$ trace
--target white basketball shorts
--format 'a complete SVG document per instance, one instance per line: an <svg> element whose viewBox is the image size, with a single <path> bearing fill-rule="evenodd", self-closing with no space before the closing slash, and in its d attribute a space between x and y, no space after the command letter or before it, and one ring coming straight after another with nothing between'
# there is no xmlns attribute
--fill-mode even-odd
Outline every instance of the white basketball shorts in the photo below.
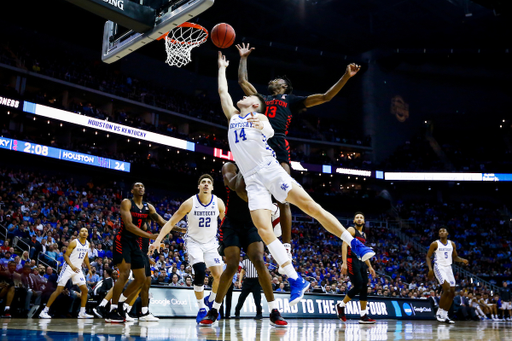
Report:
<svg viewBox="0 0 512 341"><path fill-rule="evenodd" d="M254 174L245 177L246 188L248 196L249 206L250 211L261 209L265 209L273 211L275 208L272 203L272 195L281 203L285 202L289 192L292 188L292 183L298 184L282 167L276 159L275 161L264 167Z"/></svg>
<svg viewBox="0 0 512 341"><path fill-rule="evenodd" d="M70 266L66 263L64 263L57 281L58 282L58 286L65 286L69 279L72 279L73 284L75 284L78 286L86 285L85 276L81 270L77 273L72 270Z"/></svg>
<svg viewBox="0 0 512 341"><path fill-rule="evenodd" d="M506 310L512 310L512 306L511 302L502 302L501 308L499 309Z"/></svg>
<svg viewBox="0 0 512 341"><path fill-rule="evenodd" d="M204 262L208 268L214 266L223 266L223 261L217 250L219 245L217 240L218 239L214 238L210 241L206 243L200 243L189 237L185 238L185 246L189 256L189 261L191 266L198 263Z"/></svg>
<svg viewBox="0 0 512 341"><path fill-rule="evenodd" d="M451 287L455 287L456 283L455 284L455 280L451 266L443 266L436 264L434 264L434 272L435 276L440 284L443 285L445 281L449 283Z"/></svg>

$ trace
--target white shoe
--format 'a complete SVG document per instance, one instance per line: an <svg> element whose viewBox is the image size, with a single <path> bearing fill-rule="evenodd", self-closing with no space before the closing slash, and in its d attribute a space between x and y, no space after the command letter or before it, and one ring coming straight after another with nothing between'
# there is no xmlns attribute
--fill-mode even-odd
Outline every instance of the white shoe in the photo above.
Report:
<svg viewBox="0 0 512 341"><path fill-rule="evenodd" d="M444 318L440 315L436 315L436 319L440 322L445 322L445 318Z"/></svg>
<svg viewBox="0 0 512 341"><path fill-rule="evenodd" d="M52 318L48 313L43 310L39 315L40 318L46 319L50 319Z"/></svg>
<svg viewBox="0 0 512 341"><path fill-rule="evenodd" d="M132 317L127 313L126 312L125 321L128 322L133 322L139 320L136 318Z"/></svg>
<svg viewBox="0 0 512 341"><path fill-rule="evenodd" d="M446 323L450 324L454 324L455 322L447 317L446 317L444 321Z"/></svg>
<svg viewBox="0 0 512 341"><path fill-rule="evenodd" d="M160 319L156 317L151 313L149 312L139 317L139 321L150 322L158 322L159 320Z"/></svg>
<svg viewBox="0 0 512 341"><path fill-rule="evenodd" d="M78 318L79 319L91 319L95 317L92 315L90 315L86 313L79 313Z"/></svg>

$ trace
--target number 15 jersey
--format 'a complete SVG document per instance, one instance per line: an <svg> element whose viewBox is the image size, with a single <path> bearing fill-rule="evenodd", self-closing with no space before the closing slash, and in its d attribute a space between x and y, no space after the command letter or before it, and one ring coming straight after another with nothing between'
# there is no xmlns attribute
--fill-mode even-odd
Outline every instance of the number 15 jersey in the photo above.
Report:
<svg viewBox="0 0 512 341"><path fill-rule="evenodd" d="M207 243L216 237L218 226L219 209L218 207L217 196L212 194L210 202L206 205L201 202L197 194L193 198L192 208L187 216L188 227L186 236L200 243Z"/></svg>

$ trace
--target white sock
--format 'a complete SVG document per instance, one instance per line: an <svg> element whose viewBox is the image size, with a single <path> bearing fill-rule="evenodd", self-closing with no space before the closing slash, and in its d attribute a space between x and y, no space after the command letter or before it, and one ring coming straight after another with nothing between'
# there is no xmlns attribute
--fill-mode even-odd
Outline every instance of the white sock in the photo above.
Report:
<svg viewBox="0 0 512 341"><path fill-rule="evenodd" d="M268 304L268 308L270 313L273 309L277 309L277 303L275 300L271 302L267 302Z"/></svg>
<svg viewBox="0 0 512 341"><path fill-rule="evenodd" d="M105 299L103 299L99 305L99 306L104 307L107 305L108 301Z"/></svg>
<svg viewBox="0 0 512 341"><path fill-rule="evenodd" d="M123 295L125 294L121 294L119 300L119 302L125 302L127 299L128 298Z"/></svg>
<svg viewBox="0 0 512 341"><path fill-rule="evenodd" d="M49 308L47 305L43 310L43 312L48 313L49 309ZM8 308L7 306L5 310L9 309Z"/></svg>
<svg viewBox="0 0 512 341"><path fill-rule="evenodd" d="M111 312L115 309L118 308L118 305L114 304L111 304L110 310Z"/></svg>
<svg viewBox="0 0 512 341"><path fill-rule="evenodd" d="M364 310L360 310L360 316L362 317L366 315L367 314L367 310L366 309Z"/></svg>
<svg viewBox="0 0 512 341"><path fill-rule="evenodd" d="M220 309L221 305L221 303L214 302L212 308L217 310L218 311Z"/></svg>
<svg viewBox="0 0 512 341"><path fill-rule="evenodd" d="M148 312L148 307L142 307L141 310L142 314L147 314Z"/></svg>
<svg viewBox="0 0 512 341"><path fill-rule="evenodd" d="M200 309L205 308L204 300L202 299L197 299L197 304L199 308Z"/></svg>
<svg viewBox="0 0 512 341"><path fill-rule="evenodd" d="M5 306L5 310L10 310L10 306Z"/></svg>
<svg viewBox="0 0 512 341"><path fill-rule="evenodd" d="M287 264L283 269L284 271L287 276L288 277L294 280L296 280L298 277L298 275L294 268L292 264Z"/></svg>
<svg viewBox="0 0 512 341"><path fill-rule="evenodd" d="M283 245L285 249L287 252L288 253L292 252L291 251L291 244L289 243L283 243Z"/></svg>
<svg viewBox="0 0 512 341"><path fill-rule="evenodd" d="M440 308L439 308L437 312L437 316L438 315L442 317L444 313L444 309Z"/></svg>
<svg viewBox="0 0 512 341"><path fill-rule="evenodd" d="M347 304L343 301L342 301L339 303L341 307L345 307L346 305Z"/></svg>
<svg viewBox="0 0 512 341"><path fill-rule="evenodd" d="M209 302L213 302L214 301L216 297L216 293L212 292L211 293L209 297Z"/></svg>
<svg viewBox="0 0 512 341"><path fill-rule="evenodd" d="M281 267L283 263L289 262L289 258L285 248L281 242L277 239L271 243L267 246L272 256Z"/></svg>
<svg viewBox="0 0 512 341"><path fill-rule="evenodd" d="M348 243L349 246L351 246L351 241L354 239L350 233L346 230L342 233L341 238L342 240Z"/></svg>
<svg viewBox="0 0 512 341"><path fill-rule="evenodd" d="M86 313L85 308L86 307L81 307L80 310L80 314L85 314Z"/></svg>

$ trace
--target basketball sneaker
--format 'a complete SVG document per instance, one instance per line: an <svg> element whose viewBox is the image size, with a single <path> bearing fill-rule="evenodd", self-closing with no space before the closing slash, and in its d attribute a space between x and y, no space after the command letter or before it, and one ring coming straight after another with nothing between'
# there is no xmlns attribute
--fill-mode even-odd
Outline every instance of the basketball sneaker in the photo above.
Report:
<svg viewBox="0 0 512 341"><path fill-rule="evenodd" d="M159 318L155 317L153 314L148 311L146 314L143 314L139 317L139 321L146 322L158 322L159 320Z"/></svg>
<svg viewBox="0 0 512 341"><path fill-rule="evenodd" d="M93 312L96 316L96 317L100 318L104 318L105 314L105 307L103 306L100 306L93 308Z"/></svg>
<svg viewBox="0 0 512 341"><path fill-rule="evenodd" d="M117 308L107 313L105 317L105 322L110 323L124 323L125 321L125 317L120 314Z"/></svg>
<svg viewBox="0 0 512 341"><path fill-rule="evenodd" d="M207 309L211 310L213 306L213 303L214 301L209 302L211 301L209 301L210 295L208 295L208 296L204 298L204 304L209 308Z"/></svg>
<svg viewBox="0 0 512 341"><path fill-rule="evenodd" d="M337 316L341 321L346 322L347 320L345 313L345 306L342 306L341 303L337 303L336 308Z"/></svg>
<svg viewBox="0 0 512 341"><path fill-rule="evenodd" d="M372 324L376 323L376 320L375 320L371 318L366 314L360 318L359 323L362 324Z"/></svg>
<svg viewBox="0 0 512 341"><path fill-rule="evenodd" d="M453 324L456 323L452 320L448 318L450 317L445 317L444 321L442 322L449 324Z"/></svg>
<svg viewBox="0 0 512 341"><path fill-rule="evenodd" d="M213 307L199 323L200 326L203 326L210 327L215 324L218 319L219 321L220 315L216 309L214 308Z"/></svg>
<svg viewBox="0 0 512 341"><path fill-rule="evenodd" d="M296 305L303 297L305 292L307 291L310 285L309 281L304 280L299 274L299 276L296 280L289 278L288 280L290 284L290 289L291 293L290 298L289 305L292 306Z"/></svg>
<svg viewBox="0 0 512 341"><path fill-rule="evenodd" d="M282 328L286 327L288 326L288 322L282 318L282 317L277 309L273 309L270 314L270 324L275 327Z"/></svg>
<svg viewBox="0 0 512 341"><path fill-rule="evenodd" d="M134 322L138 320L138 317L133 315L129 313L125 313L125 318L126 322Z"/></svg>
<svg viewBox="0 0 512 341"><path fill-rule="evenodd" d="M79 319L91 319L95 317L92 315L90 315L86 313L79 313L78 318Z"/></svg>
<svg viewBox="0 0 512 341"><path fill-rule="evenodd" d="M45 319L49 319L53 318L48 314L49 313L43 310L39 315L40 318ZM4 315L5 317L5 314Z"/></svg>
<svg viewBox="0 0 512 341"><path fill-rule="evenodd" d="M445 322L445 318L442 318L444 317L440 314L436 314L436 319L440 322Z"/></svg>
<svg viewBox="0 0 512 341"><path fill-rule="evenodd" d="M201 308L198 312L197 316L196 317L196 322L199 324L207 314L207 310L205 308Z"/></svg>
<svg viewBox="0 0 512 341"><path fill-rule="evenodd" d="M354 252L359 259L364 262L375 256L375 253L371 247L368 247L363 244L358 240L355 237L351 242L351 248L352 252Z"/></svg>

